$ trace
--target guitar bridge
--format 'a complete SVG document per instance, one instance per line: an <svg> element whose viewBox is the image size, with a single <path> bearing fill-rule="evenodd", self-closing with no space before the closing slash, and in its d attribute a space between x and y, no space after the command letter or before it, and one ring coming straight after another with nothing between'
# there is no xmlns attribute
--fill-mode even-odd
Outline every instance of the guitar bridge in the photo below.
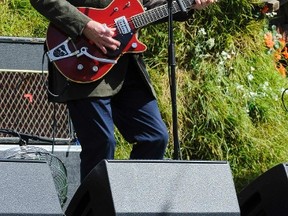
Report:
<svg viewBox="0 0 288 216"><path fill-rule="evenodd" d="M125 16L122 16L114 20L118 29L118 30L120 33L121 34L127 34L131 32L131 29L127 20Z"/></svg>
<svg viewBox="0 0 288 216"><path fill-rule="evenodd" d="M50 61L50 62L55 61L66 58L77 55L79 52L79 50L74 51L76 52L71 52L68 46L68 44L71 39L72 38L67 38L66 40L52 49L50 50L46 53Z"/></svg>

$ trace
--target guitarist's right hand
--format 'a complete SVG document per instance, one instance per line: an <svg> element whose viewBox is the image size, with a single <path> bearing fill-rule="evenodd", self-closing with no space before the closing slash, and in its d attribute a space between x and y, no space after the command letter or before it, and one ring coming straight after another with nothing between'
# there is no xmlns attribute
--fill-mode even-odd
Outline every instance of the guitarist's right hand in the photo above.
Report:
<svg viewBox="0 0 288 216"><path fill-rule="evenodd" d="M93 43L105 54L107 54L107 48L114 50L115 50L120 46L120 42L114 39L113 37L115 34L116 28L110 28L105 25L100 23L93 20L90 20L86 25L83 31L83 35L89 40Z"/></svg>

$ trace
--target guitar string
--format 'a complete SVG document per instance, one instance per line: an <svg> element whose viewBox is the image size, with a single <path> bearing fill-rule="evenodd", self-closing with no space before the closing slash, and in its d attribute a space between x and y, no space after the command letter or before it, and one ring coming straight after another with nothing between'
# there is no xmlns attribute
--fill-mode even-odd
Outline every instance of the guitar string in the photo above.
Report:
<svg viewBox="0 0 288 216"><path fill-rule="evenodd" d="M167 4L165 4L163 5L158 7L147 11L140 14L135 15L128 19L127 20L130 25L132 23L135 28L137 29L141 27L145 26L158 20L164 18L168 16L168 9ZM177 2L173 0L172 5L172 12L175 13L179 12L181 10ZM182 0L185 7L188 8L192 6L194 2L194 0ZM117 24L113 23L113 24L106 25L111 28L115 28Z"/></svg>

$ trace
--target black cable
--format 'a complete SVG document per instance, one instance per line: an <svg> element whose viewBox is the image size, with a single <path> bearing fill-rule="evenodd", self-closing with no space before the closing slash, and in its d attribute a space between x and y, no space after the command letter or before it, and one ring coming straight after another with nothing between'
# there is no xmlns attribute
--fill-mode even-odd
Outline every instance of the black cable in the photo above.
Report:
<svg viewBox="0 0 288 216"><path fill-rule="evenodd" d="M53 115L52 122L53 120L52 127L52 148L51 153L54 154L55 141L56 137L56 129L57 125L56 118L56 107L55 102L52 102L53 106ZM44 64L46 53L47 52L44 52L42 58L42 81L44 86L45 86L48 93L49 94L54 97L58 97L61 95L57 95L51 92L49 89L48 81L45 80L44 69Z"/></svg>
<svg viewBox="0 0 288 216"><path fill-rule="evenodd" d="M2 133L9 134L15 136L16 136L20 139L19 142L20 147L22 145L26 145L28 143L29 139L38 141L51 142L52 142L52 140L48 138L38 136L34 135L21 133L14 130L8 129L4 129L0 128L0 132Z"/></svg>
<svg viewBox="0 0 288 216"><path fill-rule="evenodd" d="M70 156L69 155L70 150L71 146L72 143L76 143L77 141L77 137L75 132L74 131L74 130L71 118L69 112L68 108L67 111L68 120L69 130L69 135L72 137L70 137L71 139L68 145L68 147L66 153L66 157Z"/></svg>
<svg viewBox="0 0 288 216"><path fill-rule="evenodd" d="M20 133L19 133L16 131L9 129L2 129L1 127L0 132L0 133L11 134L9 135L17 136L19 139L20 141L22 139Z"/></svg>
<svg viewBox="0 0 288 216"><path fill-rule="evenodd" d="M23 82L29 79L29 77L23 77L25 78L22 77L16 84L16 85L13 90L15 91L16 90L17 91L19 89Z"/></svg>
<svg viewBox="0 0 288 216"><path fill-rule="evenodd" d="M64 93L67 89L68 85L69 87L69 82L65 85L63 89L60 93L61 94L55 94L50 91L49 87L48 80L47 81L45 80L44 69L44 64L46 53L47 52L44 52L42 58L42 81L44 86L45 86L48 93L50 95L53 97L59 97L64 94ZM52 133L52 154L54 153L54 149L56 141L56 130L57 126L56 111L56 102L52 102L53 104L53 116ZM76 139L77 138L73 136L72 141L75 141ZM68 157L69 153L66 153L66 157ZM69 125L70 127L70 131L71 129L71 125ZM44 50L46 49L45 47ZM71 145L70 143L69 145ZM70 148L69 146L68 148ZM49 69L48 70L49 72ZM68 150L69 152L69 149Z"/></svg>
<svg viewBox="0 0 288 216"><path fill-rule="evenodd" d="M56 117L56 105L54 101L53 103L53 117L52 132L52 149L51 153L54 154L54 150L56 135L57 122Z"/></svg>
<svg viewBox="0 0 288 216"><path fill-rule="evenodd" d="M64 86L63 90L59 93L61 94L56 94L51 91L50 91L49 87L48 80L46 82L45 78L46 78L44 74L44 66L45 56L47 56L45 51L42 56L42 80L43 84L46 88L47 91L50 96L51 94L51 96L56 98L59 97L64 94L64 93L69 85L69 82L66 82L68 83Z"/></svg>
<svg viewBox="0 0 288 216"><path fill-rule="evenodd" d="M48 81L45 80L46 76L45 78L44 69L44 64L46 53L44 52L42 56L42 82L44 86L45 86L48 93L49 94L54 97L59 97L59 95L52 93L49 89Z"/></svg>
<svg viewBox="0 0 288 216"><path fill-rule="evenodd" d="M284 88L284 91L282 93L281 100L284 108L287 113L288 111L288 109L286 105L285 106L284 96L286 92L288 89L287 87L285 90Z"/></svg>

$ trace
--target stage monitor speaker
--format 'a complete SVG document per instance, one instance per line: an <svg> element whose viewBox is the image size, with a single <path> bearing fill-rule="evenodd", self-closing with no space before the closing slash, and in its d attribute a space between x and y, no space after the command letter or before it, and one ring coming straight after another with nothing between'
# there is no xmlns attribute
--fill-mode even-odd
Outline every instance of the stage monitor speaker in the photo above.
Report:
<svg viewBox="0 0 288 216"><path fill-rule="evenodd" d="M92 170L79 187L68 206L66 210L66 216L136 216L160 216L193 215L204 216L208 215L221 216L233 216L240 215L240 210L230 168L228 162L188 161L164 160L103 160Z"/></svg>
<svg viewBox="0 0 288 216"><path fill-rule="evenodd" d="M276 166L272 168L257 178L241 191L239 192L238 196L239 204L241 211L241 216L288 216L288 179L287 175L288 169L288 164L283 163Z"/></svg>
<svg viewBox="0 0 288 216"><path fill-rule="evenodd" d="M50 168L46 162L25 160L0 160L0 216L63 216L64 212L62 211Z"/></svg>

